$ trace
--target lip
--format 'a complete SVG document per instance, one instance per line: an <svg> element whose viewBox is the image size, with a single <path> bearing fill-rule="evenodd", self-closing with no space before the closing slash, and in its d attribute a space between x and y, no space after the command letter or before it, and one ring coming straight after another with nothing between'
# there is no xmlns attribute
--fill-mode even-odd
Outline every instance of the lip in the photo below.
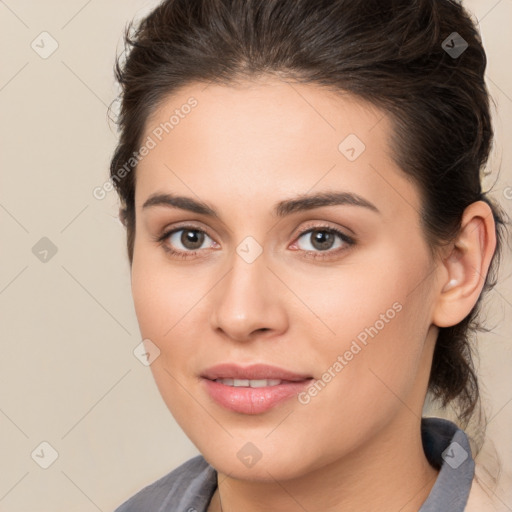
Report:
<svg viewBox="0 0 512 512"><path fill-rule="evenodd" d="M208 394L216 403L229 410L248 415L260 414L295 396L308 386L313 379L310 375L300 374L274 366L262 364L256 364L244 367L230 363L225 363L210 368L201 374L202 381ZM256 380L265 379L278 379L284 381L277 385L256 388L246 387L235 387L223 384L214 380L224 378Z"/></svg>
<svg viewBox="0 0 512 512"><path fill-rule="evenodd" d="M224 378L243 379L255 380L256 379L277 379L294 382L301 381L312 378L312 375L303 374L299 374L279 367L265 364L253 364L245 367L232 363L224 363L212 367L204 371L201 375L201 377L211 380Z"/></svg>

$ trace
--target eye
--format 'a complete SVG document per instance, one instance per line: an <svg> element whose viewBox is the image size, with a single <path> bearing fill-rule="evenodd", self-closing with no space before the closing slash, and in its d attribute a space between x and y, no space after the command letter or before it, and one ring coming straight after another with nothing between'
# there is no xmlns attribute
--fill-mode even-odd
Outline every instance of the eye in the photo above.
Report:
<svg viewBox="0 0 512 512"><path fill-rule="evenodd" d="M348 249L355 244L354 240L340 231L334 228L325 226L316 226L301 232L291 248L297 248L305 252L305 257L312 258L327 258L337 254ZM168 230L156 239L166 252L175 257L183 258L184 259L195 256L204 249L212 248L218 245L206 232L193 226L184 226L182 227Z"/></svg>
<svg viewBox="0 0 512 512"><path fill-rule="evenodd" d="M346 249L355 244L354 240L335 228L317 226L301 233L295 244L299 249L306 251L310 253L327 252L331 255L333 253L337 253ZM323 255L313 254L312 257L323 257Z"/></svg>
<svg viewBox="0 0 512 512"><path fill-rule="evenodd" d="M166 251L176 256L179 256L184 258L195 255L196 251L210 247L212 247L215 242L202 230L189 225L181 228L167 231L157 239ZM204 247L203 246L208 240L211 242Z"/></svg>
<svg viewBox="0 0 512 512"><path fill-rule="evenodd" d="M197 229L182 228L171 233L168 238L173 245L180 244L187 250L195 250L200 249L204 242L206 238L210 238L204 232Z"/></svg>

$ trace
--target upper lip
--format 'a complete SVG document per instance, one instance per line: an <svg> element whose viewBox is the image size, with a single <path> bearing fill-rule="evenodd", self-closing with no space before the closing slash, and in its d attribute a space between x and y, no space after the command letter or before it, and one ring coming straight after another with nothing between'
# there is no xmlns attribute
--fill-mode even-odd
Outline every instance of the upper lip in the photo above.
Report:
<svg viewBox="0 0 512 512"><path fill-rule="evenodd" d="M209 368L202 373L201 377L211 380L228 378L235 379L261 380L266 379L276 379L288 381L300 381L312 378L310 375L296 373L285 369L270 365L264 364L254 364L247 366L242 366L232 363L223 363Z"/></svg>

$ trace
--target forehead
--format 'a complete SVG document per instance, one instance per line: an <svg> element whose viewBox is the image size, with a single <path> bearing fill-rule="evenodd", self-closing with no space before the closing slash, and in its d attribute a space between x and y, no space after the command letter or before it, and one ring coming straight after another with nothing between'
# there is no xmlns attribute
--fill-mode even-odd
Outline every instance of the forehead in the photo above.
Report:
<svg viewBox="0 0 512 512"><path fill-rule="evenodd" d="M189 135L187 128L193 130L196 137L208 142L217 136L217 142L227 143L226 135L239 144L244 138L248 148L259 141L273 142L273 146L281 147L290 139L311 140L326 139L326 144L334 137L334 141L348 129L363 139L369 139L370 133L377 124L381 124L381 129L370 137L376 138L392 129L385 113L373 105L347 92L333 91L317 84L301 84L268 77L252 81L245 81L230 85L204 84L195 83L184 87L163 99L146 122L145 135L152 135L159 139L173 132L174 140L179 139L180 131L184 138Z"/></svg>
<svg viewBox="0 0 512 512"><path fill-rule="evenodd" d="M143 140L153 147L140 162L137 169L136 202L138 206L150 193L174 190L191 193L218 203L229 201L279 200L288 195L304 193L310 190L343 189L366 195L372 202L386 203L389 211L396 214L419 206L416 190L393 160L389 145L392 128L391 119L380 109L351 94L333 91L319 85L294 83L268 78L229 86L214 84L190 84L164 99L146 122Z"/></svg>

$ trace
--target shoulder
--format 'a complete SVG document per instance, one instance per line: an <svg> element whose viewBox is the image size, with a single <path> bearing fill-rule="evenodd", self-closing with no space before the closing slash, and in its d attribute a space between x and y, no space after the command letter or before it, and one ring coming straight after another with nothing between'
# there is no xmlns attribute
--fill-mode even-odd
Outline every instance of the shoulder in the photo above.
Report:
<svg viewBox="0 0 512 512"><path fill-rule="evenodd" d="M179 510L187 511L192 510L199 512L206 510L217 484L216 471L202 456L198 455L184 463L166 475L141 490L115 510L115 512L139 512L143 510L147 512L163 512Z"/></svg>

